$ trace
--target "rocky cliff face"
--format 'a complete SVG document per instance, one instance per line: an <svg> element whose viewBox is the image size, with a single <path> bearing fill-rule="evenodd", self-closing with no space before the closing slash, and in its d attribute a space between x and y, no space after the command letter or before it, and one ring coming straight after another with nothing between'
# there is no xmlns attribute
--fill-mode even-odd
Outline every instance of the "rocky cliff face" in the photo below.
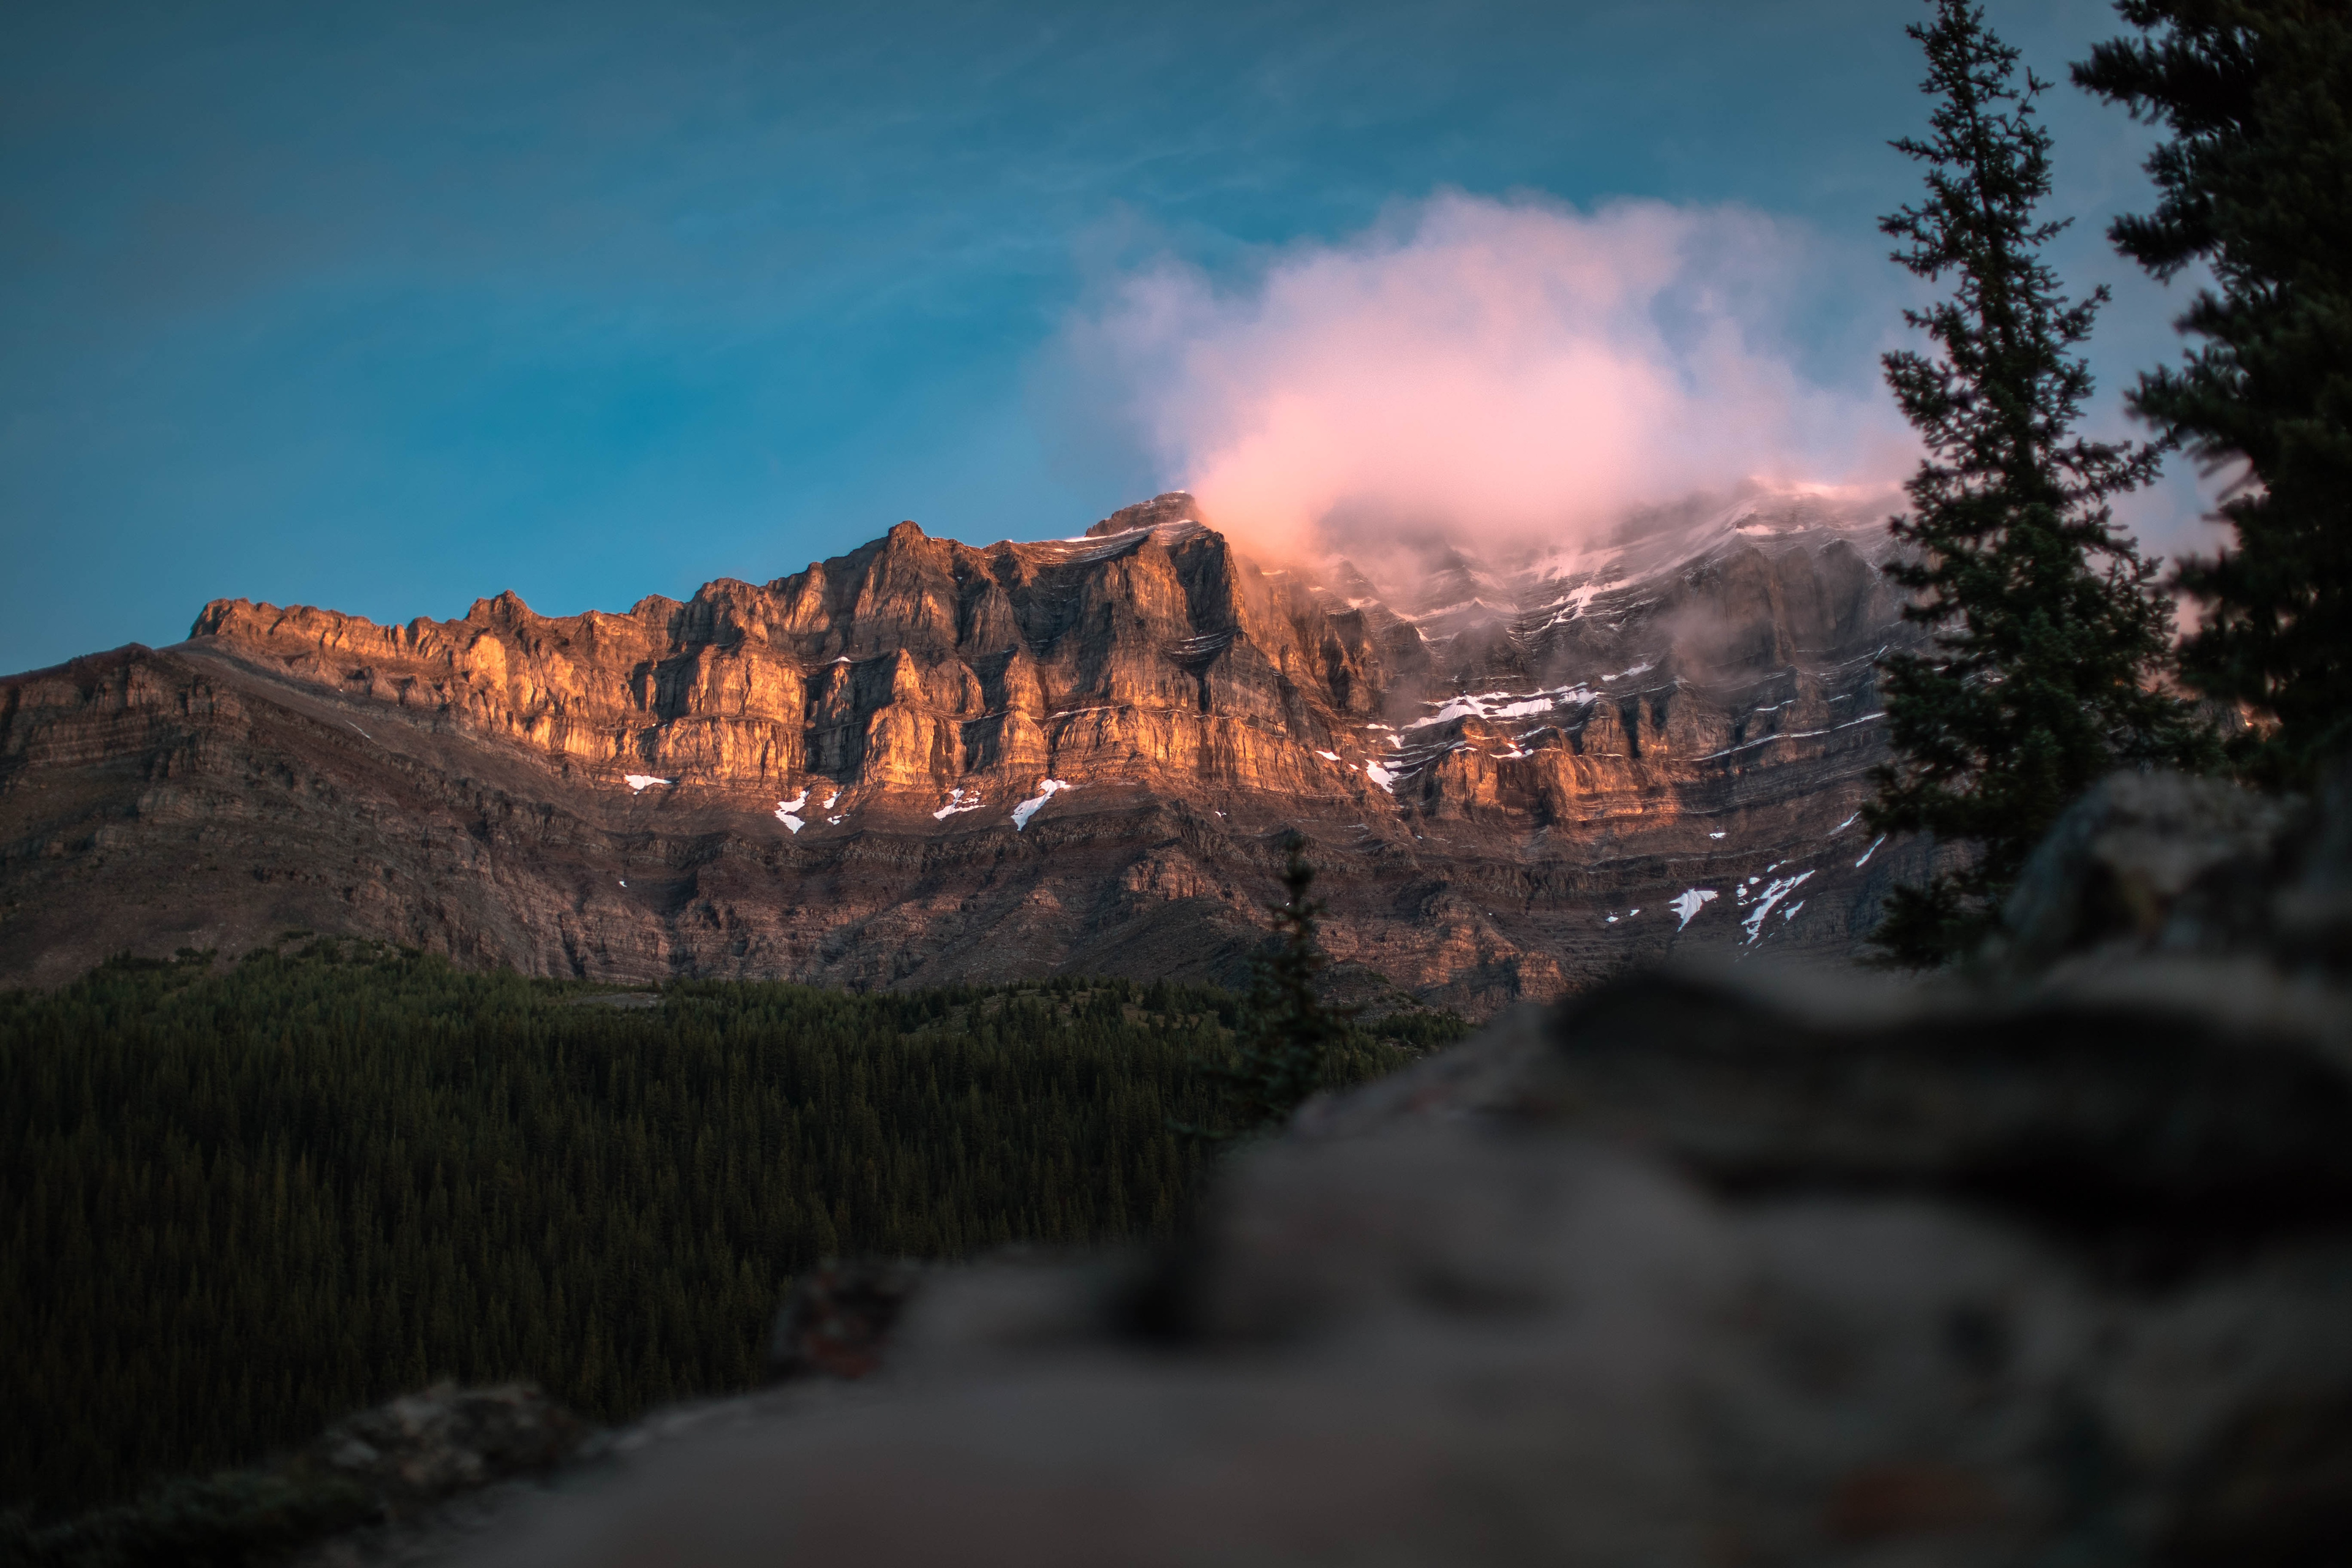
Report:
<svg viewBox="0 0 2352 1568"><path fill-rule="evenodd" d="M1075 540L971 548L904 523L857 551L760 586L727 579L618 615L542 617L506 593L457 619L388 627L329 610L215 601L173 649L131 648L8 680L0 696L0 978L53 980L118 947L236 946L289 924L397 940L525 970L635 979L698 973L885 984L1081 969L1229 977L1253 942L1284 829L1307 833L1334 905L1328 943L1360 980L1475 1008L1544 994L1682 942L1844 952L1871 920L1894 858L1870 855L1852 819L1879 744L1871 661L1901 631L1867 522L1790 497L1646 526L1585 553L1486 563L1442 551L1385 595L1350 566L1267 571L1242 556L1177 493L1118 512Z"/></svg>

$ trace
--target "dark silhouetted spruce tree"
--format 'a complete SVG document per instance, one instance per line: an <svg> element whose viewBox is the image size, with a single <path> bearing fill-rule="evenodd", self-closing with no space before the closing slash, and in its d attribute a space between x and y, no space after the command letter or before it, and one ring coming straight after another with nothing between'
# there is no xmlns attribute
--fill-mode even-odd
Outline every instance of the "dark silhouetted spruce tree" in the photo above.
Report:
<svg viewBox="0 0 2352 1568"><path fill-rule="evenodd" d="M2154 447L2087 442L2073 431L2092 379L2074 348L2086 340L2105 291L2070 300L2040 252L2065 225L2036 216L2050 186L2049 140L2032 106L2048 84L2017 71L2018 51L2001 43L1968 0L1935 0L1932 22L1907 29L1927 55L1932 134L1894 144L1926 166L1926 199L1881 220L1881 230L1903 243L1893 258L1921 278L1952 286L1949 296L1906 319L1935 341L1936 355L1903 350L1885 356L1885 378L1928 453L1906 488L1913 510L1890 524L1906 552L1889 573L1914 595L1906 616L1934 629L1927 652L1892 656L1883 666L1893 760L1880 768L1869 819L1877 832L1923 831L1959 851L1923 886L1897 888L1874 941L1893 963L1927 967L1965 951L1998 922L1998 904L2033 846L2070 799L2119 763L2184 757L2198 747L2188 705L2163 689L2170 645L2170 605L2153 584L2157 569L2113 523L2107 499L2151 479L2160 459Z"/></svg>
<svg viewBox="0 0 2352 1568"><path fill-rule="evenodd" d="M2130 400L2136 412L2221 472L2243 476L2221 510L2235 530L2235 548L2182 564L2179 584L2200 605L2201 625L2182 648L2183 677L2198 690L2250 710L2258 724L2231 748L2248 773L2272 783L2306 781L2316 761L2352 743L2352 9L2341 0L2124 0L2117 10L2142 36L2102 44L2073 72L2078 84L2173 132L2147 163L2160 195L2153 213L2117 220L2109 235L2120 250L2165 280L2202 261L2211 273L2177 325L2203 342L2179 365L2142 374Z"/></svg>
<svg viewBox="0 0 2352 1568"><path fill-rule="evenodd" d="M1279 937L1273 952L1252 959L1252 984L1243 1002L1234 1062L1212 1069L1223 1096L1223 1127L1211 1131L1184 1125L1178 1131L1220 1142L1279 1128L1303 1100L1324 1085L1327 1064L1347 1036L1346 1019L1320 1002L1313 982L1328 962L1319 944L1318 922L1324 905L1310 896L1315 871L1305 857L1303 837L1294 831L1286 837L1285 901L1271 907Z"/></svg>

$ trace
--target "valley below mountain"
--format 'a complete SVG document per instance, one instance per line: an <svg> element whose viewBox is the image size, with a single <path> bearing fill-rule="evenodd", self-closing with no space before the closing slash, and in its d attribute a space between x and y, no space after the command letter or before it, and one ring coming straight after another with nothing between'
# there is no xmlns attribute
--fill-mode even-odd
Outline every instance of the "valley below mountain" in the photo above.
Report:
<svg viewBox="0 0 2352 1568"><path fill-rule="evenodd" d="M1339 990L1379 1009L1420 1003L1482 1015L1517 999L1554 997L1676 949L1841 959L1857 949L1893 879L1918 873L1920 847L1874 844L1857 816L1884 744L1874 661L1914 636L1878 567L1887 544L1878 511L1806 495L1765 495L1635 521L1619 539L1574 550L1482 559L1433 543L1376 582L1344 561L1273 568L1249 560L1178 493L1123 510L1072 540L970 547L903 523L854 552L761 584L727 579L619 613L543 617L504 593L454 620L387 626L331 610L214 601L180 645L125 647L0 681L0 984L56 984L113 952L240 951L294 929L381 940L530 973L640 984L683 976L782 979L867 988L1076 973L1236 983L1264 936L1288 832L1306 837Z"/></svg>

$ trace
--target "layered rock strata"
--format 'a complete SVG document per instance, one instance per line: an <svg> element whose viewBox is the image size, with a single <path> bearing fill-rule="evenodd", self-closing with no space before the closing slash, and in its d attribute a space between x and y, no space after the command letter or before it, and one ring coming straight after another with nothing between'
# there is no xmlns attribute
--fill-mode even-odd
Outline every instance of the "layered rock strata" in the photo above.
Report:
<svg viewBox="0 0 2352 1568"><path fill-rule="evenodd" d="M1909 849L1874 853L1853 816L1879 744L1872 661L1905 630L1869 553L1876 536L1801 498L1767 499L1575 554L1504 563L1507 594L1455 559L1385 598L1349 567L1262 569L1172 494L1113 515L1076 540L971 548L903 523L858 551L759 586L727 579L621 614L542 617L506 593L455 620L388 627L332 611L215 601L173 649L124 649L0 686L0 979L57 979L116 947L238 946L292 925L383 938L532 971L633 980L694 973L884 984L1078 969L1230 978L1255 937L1284 830L1306 832L1333 904L1328 943L1364 985L1484 1009L1691 942L1846 952Z"/></svg>

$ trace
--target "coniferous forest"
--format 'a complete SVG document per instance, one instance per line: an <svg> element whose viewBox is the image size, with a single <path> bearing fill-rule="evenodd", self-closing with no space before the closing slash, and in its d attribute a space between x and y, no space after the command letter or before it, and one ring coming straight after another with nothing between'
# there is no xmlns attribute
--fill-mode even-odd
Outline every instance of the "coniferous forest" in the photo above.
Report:
<svg viewBox="0 0 2352 1568"><path fill-rule="evenodd" d="M757 1379L768 1323L791 1275L829 1256L966 1257L1005 1243L1081 1244L1165 1234L1209 1152L1170 1128L1214 1116L1213 1068L1230 1058L1238 1002L1214 989L1076 981L868 995L771 984L688 983L624 1006L583 985L460 970L412 952L319 942L298 952L110 963L58 993L0 994L0 1501L49 1516L122 1496L159 1477L247 1461L307 1439L341 1414L446 1375L475 1383L527 1375L590 1417L616 1421L665 1400L740 1388ZM1358 1080L1463 1031L1451 1015L1412 1015L1352 1032L1330 1059L1334 1081Z"/></svg>

